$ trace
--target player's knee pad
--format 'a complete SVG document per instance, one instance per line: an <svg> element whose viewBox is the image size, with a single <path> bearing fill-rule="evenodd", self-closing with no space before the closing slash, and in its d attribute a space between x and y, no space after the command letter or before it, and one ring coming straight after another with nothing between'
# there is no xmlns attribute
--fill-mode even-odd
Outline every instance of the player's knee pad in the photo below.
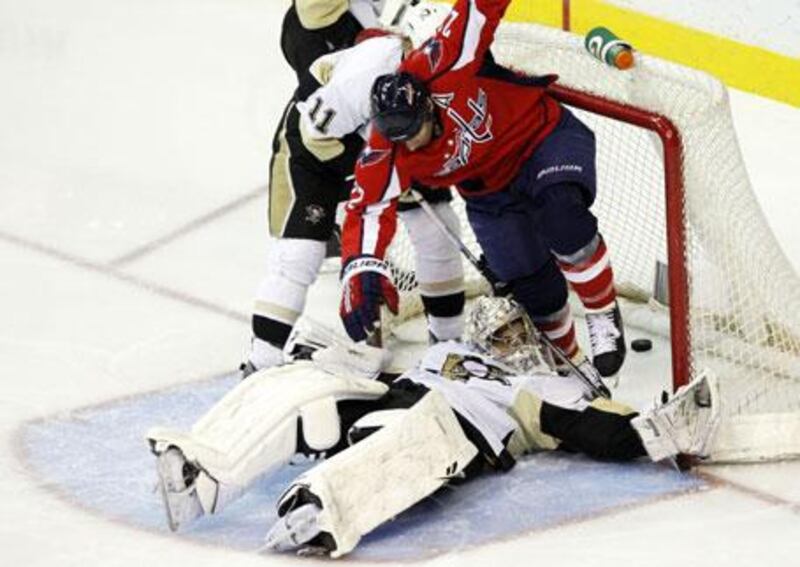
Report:
<svg viewBox="0 0 800 567"><path fill-rule="evenodd" d="M429 297L444 296L464 291L464 276L463 263L459 252L438 227L420 207L400 213L415 252L416 270L416 278L422 294ZM458 235L460 224L458 218L448 202L432 204L433 209L442 221Z"/></svg>
<svg viewBox="0 0 800 567"><path fill-rule="evenodd" d="M318 457L337 446L341 438L341 424L337 404L344 400L378 400L388 389L382 382L338 373L334 374L314 362L298 362L293 364L254 373L231 390L186 432L165 428L153 428L146 434L157 456L173 447L179 449L189 465L198 473L195 488L204 514L215 513L246 490L257 478L270 474L290 462L295 455Z"/></svg>
<svg viewBox="0 0 800 567"><path fill-rule="evenodd" d="M350 552L364 535L434 492L459 473L478 455L478 450L467 438L449 404L440 392L430 391L415 405L399 414L366 439L329 459L297 478L277 506L281 517L291 510L289 503L297 489L302 488L315 497L319 505L316 527L333 538L336 547L331 556L338 557Z"/></svg>
<svg viewBox="0 0 800 567"><path fill-rule="evenodd" d="M564 183L546 187L536 201L536 210L537 222L549 248L559 255L567 255L572 254L586 245L597 235L598 229L597 219L591 212L583 189L580 185Z"/></svg>
<svg viewBox="0 0 800 567"><path fill-rule="evenodd" d="M568 298L568 289L565 277L557 265L554 258L550 258L543 267L533 274L512 281L511 284L515 299L524 306L528 314L533 318L538 318L547 316L557 312L564 307Z"/></svg>
<svg viewBox="0 0 800 567"><path fill-rule="evenodd" d="M326 243L317 241L296 239L275 239L271 242L267 262L267 271L259 287L254 307L254 315L292 326L296 321L304 307L308 288L316 279L318 272L325 257Z"/></svg>

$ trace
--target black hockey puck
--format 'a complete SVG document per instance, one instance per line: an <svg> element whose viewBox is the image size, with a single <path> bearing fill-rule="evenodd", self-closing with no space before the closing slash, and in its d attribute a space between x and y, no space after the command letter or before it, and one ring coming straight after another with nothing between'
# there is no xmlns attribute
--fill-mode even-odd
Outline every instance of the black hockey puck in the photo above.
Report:
<svg viewBox="0 0 800 567"><path fill-rule="evenodd" d="M644 352L652 350L652 341L648 339L636 339L631 342L631 348L636 352Z"/></svg>

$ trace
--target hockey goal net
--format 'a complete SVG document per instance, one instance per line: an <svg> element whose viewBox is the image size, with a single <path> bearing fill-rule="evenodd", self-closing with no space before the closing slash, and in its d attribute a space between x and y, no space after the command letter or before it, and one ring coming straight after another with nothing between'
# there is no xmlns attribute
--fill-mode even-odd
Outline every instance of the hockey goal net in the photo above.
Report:
<svg viewBox="0 0 800 567"><path fill-rule="evenodd" d="M768 227L752 191L738 145L724 86L709 75L638 53L635 68L624 73L599 62L586 53L580 36L529 24L503 24L492 49L499 62L530 74L558 73L560 80L551 92L594 130L597 138L598 199L593 208L610 249L619 292L625 299L626 328L639 325L668 337L672 346L671 369L675 388L685 383L702 369L710 369L720 378L724 413L712 458L718 461L768 460L800 456L800 281ZM414 266L409 244L402 230L389 256L405 272ZM487 291L479 275L467 266L468 293L475 294ZM405 319L420 310L410 291L401 294ZM464 240L477 249L459 201ZM400 289L413 289L413 278L400 277ZM669 292L653 294L662 275Z"/></svg>

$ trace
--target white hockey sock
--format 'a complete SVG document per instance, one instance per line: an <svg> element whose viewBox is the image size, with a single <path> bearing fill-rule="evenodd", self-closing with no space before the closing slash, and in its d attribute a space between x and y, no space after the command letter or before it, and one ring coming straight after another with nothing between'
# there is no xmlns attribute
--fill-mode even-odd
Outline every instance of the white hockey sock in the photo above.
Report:
<svg viewBox="0 0 800 567"><path fill-rule="evenodd" d="M439 317L431 315L428 316L428 328L437 341L457 340L461 338L464 330L464 318L463 313L456 316L450 317Z"/></svg>

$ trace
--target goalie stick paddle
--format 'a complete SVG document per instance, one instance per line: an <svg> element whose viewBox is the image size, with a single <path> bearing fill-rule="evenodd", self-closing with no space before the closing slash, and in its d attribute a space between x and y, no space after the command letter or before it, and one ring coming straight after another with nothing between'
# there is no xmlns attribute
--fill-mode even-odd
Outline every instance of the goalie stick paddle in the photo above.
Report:
<svg viewBox="0 0 800 567"><path fill-rule="evenodd" d="M493 292L496 296L511 296L512 292L507 282L500 280L489 267L484 256L477 257L466 245L457 234L448 227L418 191L412 188L410 191L413 197L438 228L461 253L491 285ZM597 396L609 399L611 396L609 390L603 385L598 385L577 366L573 361L568 358L558 346L543 333L540 333L540 339L555 356L572 370L591 390Z"/></svg>

